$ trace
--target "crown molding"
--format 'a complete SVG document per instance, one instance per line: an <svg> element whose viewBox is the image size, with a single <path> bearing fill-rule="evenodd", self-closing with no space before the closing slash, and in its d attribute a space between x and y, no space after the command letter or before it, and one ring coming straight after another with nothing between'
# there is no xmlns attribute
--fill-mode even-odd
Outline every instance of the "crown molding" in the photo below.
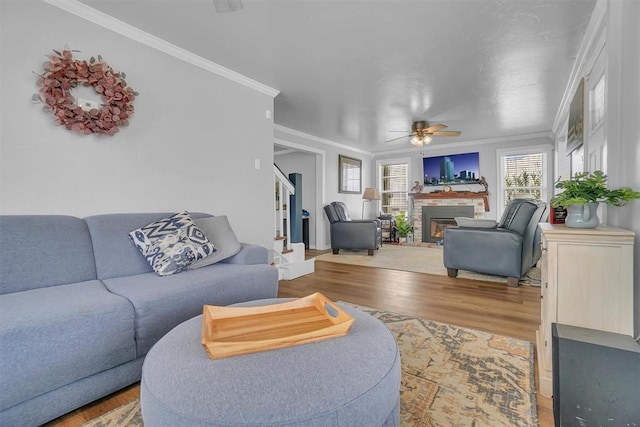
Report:
<svg viewBox="0 0 640 427"><path fill-rule="evenodd" d="M343 150L347 150L358 153L373 157L374 154L372 152L348 146L348 145L339 143L309 134L277 124L274 124L274 130L276 130L292 136L296 136L322 144L327 145Z"/></svg>
<svg viewBox="0 0 640 427"><path fill-rule="evenodd" d="M133 40L162 52L200 68L262 93L275 98L280 91L263 84L184 49L102 12L75 0L42 0L44 2Z"/></svg>
<svg viewBox="0 0 640 427"><path fill-rule="evenodd" d="M597 0L580 47L575 60L571 73L552 126L552 129L555 134L561 133L560 128L564 123L568 114L568 107L570 104L580 80L585 72L585 67L590 56L595 59L596 49L601 50L605 42L606 19L608 8L608 0Z"/></svg>

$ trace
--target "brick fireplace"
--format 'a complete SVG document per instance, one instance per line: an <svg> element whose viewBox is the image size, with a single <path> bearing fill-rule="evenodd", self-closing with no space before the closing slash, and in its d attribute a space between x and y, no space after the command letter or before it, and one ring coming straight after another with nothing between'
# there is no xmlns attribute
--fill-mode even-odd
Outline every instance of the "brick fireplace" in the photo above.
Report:
<svg viewBox="0 0 640 427"><path fill-rule="evenodd" d="M438 192L436 193L415 193L410 195L413 201L412 215L414 232L414 243L423 243L423 231L424 227L431 227L431 225L423 225L423 217L424 207L469 207L472 209L452 209L449 217L444 216L446 210L437 210L435 218L436 222L433 226L439 229L444 227L450 224L454 216L466 216L483 219L485 211L489 211L488 194L484 192L475 193L473 192ZM425 242L438 240L434 238L424 241ZM431 230L426 230L428 235L432 234ZM433 221L429 219L430 224Z"/></svg>

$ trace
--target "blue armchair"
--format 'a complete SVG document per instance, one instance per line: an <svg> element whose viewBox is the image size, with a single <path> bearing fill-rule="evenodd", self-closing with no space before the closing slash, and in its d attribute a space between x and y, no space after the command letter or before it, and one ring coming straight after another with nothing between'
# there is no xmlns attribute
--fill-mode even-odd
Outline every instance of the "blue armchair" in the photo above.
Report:
<svg viewBox="0 0 640 427"><path fill-rule="evenodd" d="M457 277L458 269L508 277L508 286L518 286L519 280L529 269L535 265L541 256L539 223L546 221L548 214L548 207L546 203L539 200L521 199L514 199L507 207L500 221L494 228L466 227L447 227L444 232L444 263L449 277Z"/></svg>
<svg viewBox="0 0 640 427"><path fill-rule="evenodd" d="M374 255L374 250L379 248L382 240L381 221L376 219L370 220L352 220L344 203L342 202L333 202L323 207L330 224L330 231L331 247L334 254L338 254L340 249L367 249L370 256Z"/></svg>

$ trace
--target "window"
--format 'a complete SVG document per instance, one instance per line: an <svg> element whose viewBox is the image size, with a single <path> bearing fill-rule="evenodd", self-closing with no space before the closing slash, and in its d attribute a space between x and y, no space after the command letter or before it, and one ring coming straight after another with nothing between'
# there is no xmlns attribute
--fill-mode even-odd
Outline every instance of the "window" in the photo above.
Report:
<svg viewBox="0 0 640 427"><path fill-rule="evenodd" d="M547 200L547 188L546 184L547 174L547 161L550 147L534 147L534 148L515 150L499 150L498 154L499 158L498 164L500 169L498 174L499 178L498 189L499 189L498 200L499 209L498 216L501 216L502 212L508 203L515 198L523 197Z"/></svg>
<svg viewBox="0 0 640 427"><path fill-rule="evenodd" d="M382 213L390 215L396 216L402 211L408 212L408 183L409 167L408 162L394 162L379 164L381 183Z"/></svg>

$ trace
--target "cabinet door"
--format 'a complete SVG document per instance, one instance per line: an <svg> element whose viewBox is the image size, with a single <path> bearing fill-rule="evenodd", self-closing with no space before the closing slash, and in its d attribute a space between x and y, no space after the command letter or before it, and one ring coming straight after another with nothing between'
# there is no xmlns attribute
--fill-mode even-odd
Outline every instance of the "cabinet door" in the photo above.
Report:
<svg viewBox="0 0 640 427"><path fill-rule="evenodd" d="M629 284L628 272L630 264L624 247L615 245L580 244L560 242L558 246L557 275L557 323L629 335L634 332L629 328L633 325L632 312L633 297L632 288Z"/></svg>

